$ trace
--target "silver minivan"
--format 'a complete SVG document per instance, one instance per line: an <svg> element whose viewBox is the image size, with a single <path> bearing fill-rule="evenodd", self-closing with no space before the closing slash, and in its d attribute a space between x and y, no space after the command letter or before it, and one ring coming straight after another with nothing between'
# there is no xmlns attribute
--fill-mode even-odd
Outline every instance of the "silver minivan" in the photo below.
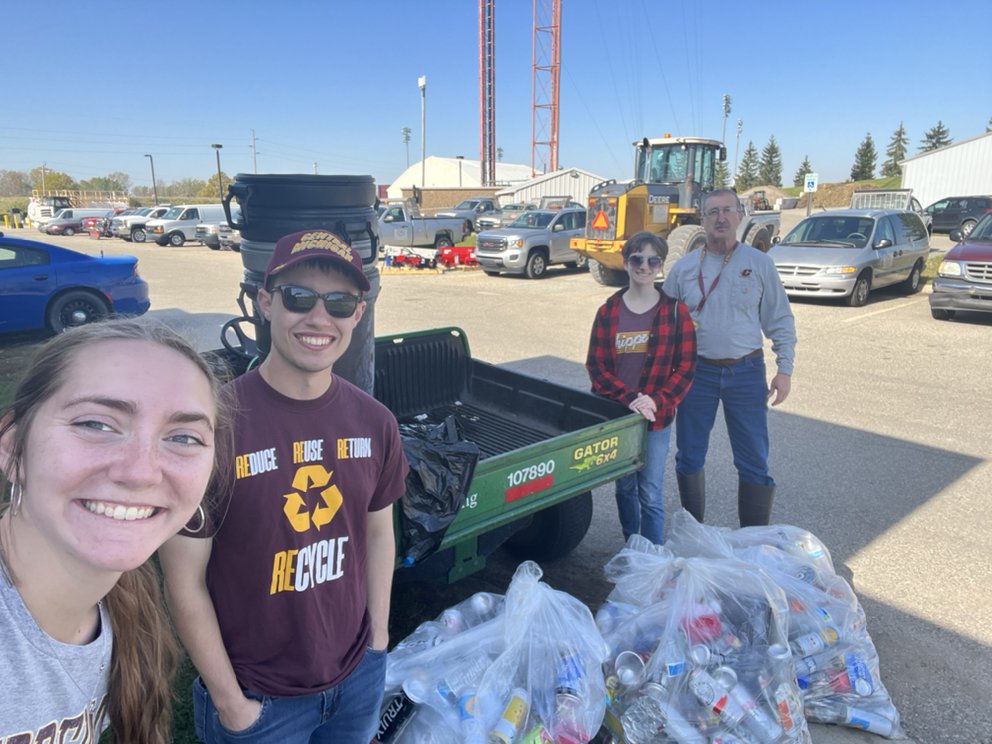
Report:
<svg viewBox="0 0 992 744"><path fill-rule="evenodd" d="M829 297L844 298L849 306L861 306L866 303L871 290L897 284L907 294L918 292L922 286L922 271L930 248L927 230L917 214L899 210L846 209L826 211L806 217L780 241L776 237L769 251L788 295L795 297Z"/></svg>

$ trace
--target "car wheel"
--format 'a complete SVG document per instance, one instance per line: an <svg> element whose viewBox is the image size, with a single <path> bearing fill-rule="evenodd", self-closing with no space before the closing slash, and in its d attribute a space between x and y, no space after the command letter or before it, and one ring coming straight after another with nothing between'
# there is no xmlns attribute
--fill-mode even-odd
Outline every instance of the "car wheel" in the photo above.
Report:
<svg viewBox="0 0 992 744"><path fill-rule="evenodd" d="M940 320L952 320L955 316L955 311L953 310L931 308L931 314L933 319Z"/></svg>
<svg viewBox="0 0 992 744"><path fill-rule="evenodd" d="M231 245L231 251L238 253L240 253L241 249L240 243L236 243Z"/></svg>
<svg viewBox="0 0 992 744"><path fill-rule="evenodd" d="M613 287L622 287L627 285L629 278L626 272L608 268L598 261L589 258L588 263L589 271L596 282L604 286Z"/></svg>
<svg viewBox="0 0 992 744"><path fill-rule="evenodd" d="M64 229L63 234L66 236L71 236L75 234L75 232L74 228L68 227Z"/></svg>
<svg viewBox="0 0 992 744"><path fill-rule="evenodd" d="M923 266L922 261L917 261L914 265L909 276L901 283L901 290L906 294L914 294L919 292L922 287L922 270Z"/></svg>
<svg viewBox="0 0 992 744"><path fill-rule="evenodd" d="M214 244L210 243L212 244L208 244L208 246L211 250L218 251L219 251L221 247L220 246L219 244Z"/></svg>
<svg viewBox="0 0 992 744"><path fill-rule="evenodd" d="M443 248L451 247L454 245L450 237L446 235L438 235L435 240L435 247L438 251Z"/></svg>
<svg viewBox="0 0 992 744"><path fill-rule="evenodd" d="M543 251L539 250L533 250L529 256L526 265L526 276L531 279L538 279L544 277L547 271L547 258Z"/></svg>
<svg viewBox="0 0 992 744"><path fill-rule="evenodd" d="M585 270L588 268L589 262L588 256L584 254L578 254L577 259L569 264L579 270Z"/></svg>
<svg viewBox="0 0 992 744"><path fill-rule="evenodd" d="M168 238L168 242L171 246L176 247L180 247L184 244L185 240L185 235L181 232L176 231L171 233Z"/></svg>
<svg viewBox="0 0 992 744"><path fill-rule="evenodd" d="M144 229L140 227L137 227L131 230L130 237L132 241L137 243L141 243L145 242L146 238L146 233Z"/></svg>
<svg viewBox="0 0 992 744"><path fill-rule="evenodd" d="M760 225L753 225L748 231L743 242L750 245L766 254L770 246L769 233L767 226Z"/></svg>
<svg viewBox="0 0 992 744"><path fill-rule="evenodd" d="M52 332L59 333L70 327L80 326L103 318L108 314L109 308L104 300L90 292L76 290L68 292L55 298L49 308L47 314L47 323Z"/></svg>
<svg viewBox="0 0 992 744"><path fill-rule="evenodd" d="M857 279L852 292L847 298L847 305L854 307L859 307L864 306L867 302L871 286L871 277L870 273L866 271L859 275Z"/></svg>
<svg viewBox="0 0 992 744"><path fill-rule="evenodd" d="M483 269L483 272L488 276L499 276L500 272L496 270Z"/></svg>
<svg viewBox="0 0 992 744"><path fill-rule="evenodd" d="M973 220L967 220L962 223L961 228L962 237L966 238L968 237L976 225L976 222Z"/></svg>

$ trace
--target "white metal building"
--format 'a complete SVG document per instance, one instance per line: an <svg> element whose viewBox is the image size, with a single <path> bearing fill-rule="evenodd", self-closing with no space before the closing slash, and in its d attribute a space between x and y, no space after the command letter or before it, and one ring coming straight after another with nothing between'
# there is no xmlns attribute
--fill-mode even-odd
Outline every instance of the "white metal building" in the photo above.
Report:
<svg viewBox="0 0 992 744"><path fill-rule="evenodd" d="M913 188L913 194L924 207L944 197L975 195L992 195L992 131L969 139L953 143L937 150L918 154L899 163L902 168L902 188Z"/></svg>
<svg viewBox="0 0 992 744"><path fill-rule="evenodd" d="M429 188L468 188L481 186L481 165L479 160L462 159L451 157L429 156L423 161L418 161L410 166L394 179L386 191L390 200L403 198L402 188L409 189L413 186ZM531 169L530 165L496 162L495 178L499 184L512 185L531 179ZM424 162L424 173L420 166Z"/></svg>
<svg viewBox="0 0 992 744"><path fill-rule="evenodd" d="M601 177L578 168L569 168L542 175L499 191L496 194L502 204L510 203L529 202L538 203L542 196L569 196L574 200L584 205L589 193L595 185L603 181Z"/></svg>

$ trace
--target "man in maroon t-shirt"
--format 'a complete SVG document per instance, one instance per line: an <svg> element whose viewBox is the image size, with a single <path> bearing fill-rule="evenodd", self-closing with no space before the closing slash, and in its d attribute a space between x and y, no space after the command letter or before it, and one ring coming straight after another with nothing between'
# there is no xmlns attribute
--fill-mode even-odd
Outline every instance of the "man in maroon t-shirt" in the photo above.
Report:
<svg viewBox="0 0 992 744"><path fill-rule="evenodd" d="M205 742L367 744L374 734L384 683L390 589L395 556L391 505L404 491L407 468L395 419L383 405L330 371L346 349L365 308L361 293L370 290L359 256L339 237L321 229L290 234L277 242L257 299L260 312L271 328L271 351L259 367L229 384L235 401L233 491L229 499L215 500L205 514L201 531L175 537L161 550L168 600L180 635L200 676L193 684L196 733Z"/></svg>

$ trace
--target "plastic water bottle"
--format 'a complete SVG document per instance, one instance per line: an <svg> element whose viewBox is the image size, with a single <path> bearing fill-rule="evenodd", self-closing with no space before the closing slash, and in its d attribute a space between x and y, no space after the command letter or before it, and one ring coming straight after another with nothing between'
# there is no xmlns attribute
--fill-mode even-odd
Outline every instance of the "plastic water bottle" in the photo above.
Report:
<svg viewBox="0 0 992 744"><path fill-rule="evenodd" d="M831 704L824 701L816 703L810 702L807 707L807 711L811 719L858 728L886 737L891 735L894 727L893 721L875 712L862 708L858 708L841 704Z"/></svg>

